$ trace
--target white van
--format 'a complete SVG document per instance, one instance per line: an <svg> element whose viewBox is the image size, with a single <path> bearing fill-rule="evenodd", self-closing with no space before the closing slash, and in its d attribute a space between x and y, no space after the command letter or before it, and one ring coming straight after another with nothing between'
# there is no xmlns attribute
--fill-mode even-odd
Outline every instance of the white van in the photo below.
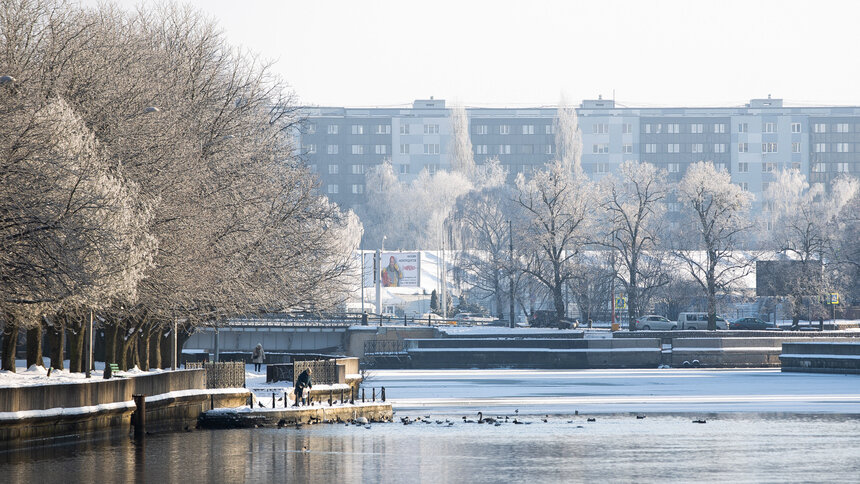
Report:
<svg viewBox="0 0 860 484"><path fill-rule="evenodd" d="M707 329L708 323L708 313L704 312L683 312L678 315L677 325L679 330L703 330ZM724 318L720 316L716 316L716 328L724 330L728 329L728 321Z"/></svg>

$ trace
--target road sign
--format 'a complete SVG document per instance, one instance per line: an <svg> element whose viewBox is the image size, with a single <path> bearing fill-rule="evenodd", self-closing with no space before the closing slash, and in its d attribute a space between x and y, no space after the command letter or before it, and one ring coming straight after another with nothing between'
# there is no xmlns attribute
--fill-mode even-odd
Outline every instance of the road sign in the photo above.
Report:
<svg viewBox="0 0 860 484"><path fill-rule="evenodd" d="M622 295L623 296L617 296L615 299L615 308L618 309L626 309L627 307L627 299L626 297Z"/></svg>
<svg viewBox="0 0 860 484"><path fill-rule="evenodd" d="M838 305L839 303L839 294L837 293L831 293L829 294L828 303L826 304L834 305Z"/></svg>

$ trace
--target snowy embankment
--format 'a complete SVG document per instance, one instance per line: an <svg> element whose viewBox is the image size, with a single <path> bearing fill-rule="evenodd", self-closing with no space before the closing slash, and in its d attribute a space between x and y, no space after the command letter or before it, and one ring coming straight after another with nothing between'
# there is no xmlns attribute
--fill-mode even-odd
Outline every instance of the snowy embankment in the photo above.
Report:
<svg viewBox="0 0 860 484"><path fill-rule="evenodd" d="M726 370L704 369L666 369L644 370L378 370L371 372L368 384L386 387L389 400L396 410L432 409L437 412L477 411L509 413L515 410L528 414L585 412L592 413L642 412L661 413L714 412L760 412L843 413L860 414L860 376L849 375L781 373L778 369Z"/></svg>
<svg viewBox="0 0 860 484"><path fill-rule="evenodd" d="M87 379L85 373L73 373L68 370L52 370L48 377L48 369L34 365L27 369L25 360L16 360L16 372L6 371L0 371L0 388L30 386L65 384L85 383L103 379L104 362L95 362L96 369L91 372L91 378ZM154 369L146 372L136 368L116 374L120 376L134 376L161 373L171 370ZM66 359L65 368L69 368L69 363Z"/></svg>

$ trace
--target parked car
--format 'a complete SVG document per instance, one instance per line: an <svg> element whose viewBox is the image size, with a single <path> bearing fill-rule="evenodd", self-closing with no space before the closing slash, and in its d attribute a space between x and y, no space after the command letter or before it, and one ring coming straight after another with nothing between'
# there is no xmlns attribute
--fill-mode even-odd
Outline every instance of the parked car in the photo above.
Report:
<svg viewBox="0 0 860 484"><path fill-rule="evenodd" d="M684 312L679 314L677 323L678 329L685 330L706 330L708 325L708 313L704 312ZM724 330L728 329L728 321L724 318L720 316L716 316L716 328Z"/></svg>
<svg viewBox="0 0 860 484"><path fill-rule="evenodd" d="M578 323L577 320L568 318L558 318L555 310L535 310L529 319L530 326L535 327L555 327L559 329L574 329L578 327Z"/></svg>
<svg viewBox="0 0 860 484"><path fill-rule="evenodd" d="M745 317L734 320L730 324L730 329L747 330L773 330L778 329L774 323L766 322L754 317Z"/></svg>
<svg viewBox="0 0 860 484"><path fill-rule="evenodd" d="M677 329L677 323L666 318L666 317L658 315L645 315L635 320L633 330L673 330Z"/></svg>

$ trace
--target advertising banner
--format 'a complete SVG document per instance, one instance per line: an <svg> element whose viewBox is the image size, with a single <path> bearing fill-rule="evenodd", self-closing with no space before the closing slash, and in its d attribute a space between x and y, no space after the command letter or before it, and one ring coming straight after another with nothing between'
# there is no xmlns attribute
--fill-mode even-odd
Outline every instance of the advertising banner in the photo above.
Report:
<svg viewBox="0 0 860 484"><path fill-rule="evenodd" d="M364 253L364 281L365 287L375 286L374 274L381 278L381 287L420 287L420 252L382 252L381 257L381 270L375 270L373 253Z"/></svg>

